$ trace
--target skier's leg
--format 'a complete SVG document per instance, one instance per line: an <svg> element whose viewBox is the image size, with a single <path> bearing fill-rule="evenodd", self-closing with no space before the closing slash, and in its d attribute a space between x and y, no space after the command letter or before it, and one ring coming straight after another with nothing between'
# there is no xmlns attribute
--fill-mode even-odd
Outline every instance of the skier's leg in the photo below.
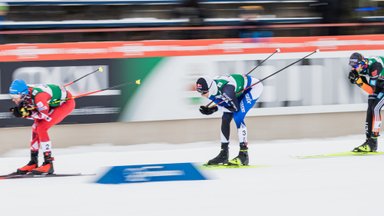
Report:
<svg viewBox="0 0 384 216"><path fill-rule="evenodd" d="M384 104L384 97L378 97L374 98L370 95L368 102L368 107L366 115L366 134L367 138L365 142L361 145L353 149L354 152L376 152L377 150L377 138L378 138L381 126L381 114L380 112Z"/></svg>
<svg viewBox="0 0 384 216"><path fill-rule="evenodd" d="M367 139L371 137L372 135L372 131L374 119L374 112L375 102L375 98L370 96L368 100L368 106L366 114L365 131L366 137Z"/></svg>
<svg viewBox="0 0 384 216"><path fill-rule="evenodd" d="M222 116L221 129L221 143L229 143L230 133L230 124L233 118L233 114L228 112L224 112Z"/></svg>
<svg viewBox="0 0 384 216"><path fill-rule="evenodd" d="M46 173L50 174L54 172L53 165L53 161L54 159L51 154L52 150L52 146L50 138L48 134L48 130L53 126L59 123L67 116L72 112L75 107L75 100L69 100L57 108L56 108L50 113L51 121L40 120L36 128L40 141L41 146L44 156L44 161L43 165L37 168L32 171L33 173L38 174Z"/></svg>
<svg viewBox="0 0 384 216"><path fill-rule="evenodd" d="M229 164L238 165L248 165L249 163L248 149L247 128L245 123L244 120L249 110L255 105L258 98L256 98L251 94L253 93L258 95L259 96L261 92L252 91L253 89L251 91L246 93L240 102L240 109L238 112L234 113L234 120L236 124L238 132L238 136L240 149L238 156L233 159L229 162Z"/></svg>
<svg viewBox="0 0 384 216"><path fill-rule="evenodd" d="M36 129L36 120L32 126L32 134L30 144L30 161L24 166L20 168L18 168L16 172L19 174L26 174L26 173L30 172L37 167L38 167L38 156L40 145L40 143L38 135L35 129Z"/></svg>
<svg viewBox="0 0 384 216"><path fill-rule="evenodd" d="M222 117L221 130L221 149L219 154L214 158L210 160L209 160L207 164L210 165L224 164L228 163L229 151L229 146L230 128L230 124L233 118L233 114L228 112L224 112Z"/></svg>
<svg viewBox="0 0 384 216"><path fill-rule="evenodd" d="M375 152L376 150L377 152L378 138L380 135L381 125L382 123L381 110L384 105L384 93L380 92L382 93L379 93L377 98L375 101L375 105L373 110L374 112L374 119L372 131L371 142L369 143L370 145L371 151Z"/></svg>

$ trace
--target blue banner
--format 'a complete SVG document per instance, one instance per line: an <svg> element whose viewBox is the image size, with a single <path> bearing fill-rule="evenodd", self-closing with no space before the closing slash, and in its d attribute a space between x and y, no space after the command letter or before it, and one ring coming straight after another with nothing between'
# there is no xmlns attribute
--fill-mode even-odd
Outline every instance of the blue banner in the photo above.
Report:
<svg viewBox="0 0 384 216"><path fill-rule="evenodd" d="M105 184L137 183L149 182L164 181L179 181L202 180L206 180L207 178L203 176L197 168L191 163L174 163L172 164L154 164L138 165L116 166L110 168L96 183Z"/></svg>

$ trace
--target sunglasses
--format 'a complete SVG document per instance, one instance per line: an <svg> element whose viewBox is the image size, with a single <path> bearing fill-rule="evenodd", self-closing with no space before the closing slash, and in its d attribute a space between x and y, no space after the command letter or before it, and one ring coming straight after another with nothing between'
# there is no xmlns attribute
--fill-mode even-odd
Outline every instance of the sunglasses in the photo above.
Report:
<svg viewBox="0 0 384 216"><path fill-rule="evenodd" d="M365 61L355 62L357 61L350 61L350 63L349 63L352 68L355 69L359 67L360 65L363 66L366 64Z"/></svg>

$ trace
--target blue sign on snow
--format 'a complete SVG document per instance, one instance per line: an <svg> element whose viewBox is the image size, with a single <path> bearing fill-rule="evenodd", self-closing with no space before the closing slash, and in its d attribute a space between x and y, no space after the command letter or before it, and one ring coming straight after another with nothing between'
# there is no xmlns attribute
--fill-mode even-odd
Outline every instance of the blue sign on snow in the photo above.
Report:
<svg viewBox="0 0 384 216"><path fill-rule="evenodd" d="M154 164L138 165L116 166L110 168L96 183L105 184L137 183L147 182L162 181L174 181L197 180L207 180L198 170L192 163L174 163L172 164Z"/></svg>

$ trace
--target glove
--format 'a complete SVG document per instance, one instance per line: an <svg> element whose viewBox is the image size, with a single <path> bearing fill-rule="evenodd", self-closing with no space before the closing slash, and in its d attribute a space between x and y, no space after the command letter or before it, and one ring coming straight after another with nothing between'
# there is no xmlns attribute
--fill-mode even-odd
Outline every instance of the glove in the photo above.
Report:
<svg viewBox="0 0 384 216"><path fill-rule="evenodd" d="M199 110L202 114L206 115L210 115L217 111L218 111L218 107L217 106L209 107L204 106L200 106Z"/></svg>
<svg viewBox="0 0 384 216"><path fill-rule="evenodd" d="M27 117L31 115L31 111L27 109L27 108L22 105L19 105L19 106L11 108L10 107L10 111L14 114L13 115L18 118L22 117L23 118Z"/></svg>
<svg viewBox="0 0 384 216"><path fill-rule="evenodd" d="M19 111L18 107L14 107L10 108L10 113L11 111L13 115L18 118L22 117L22 115Z"/></svg>
<svg viewBox="0 0 384 216"><path fill-rule="evenodd" d="M354 84L355 84L360 77L357 71L355 70L351 70L349 73L348 77L351 83Z"/></svg>

